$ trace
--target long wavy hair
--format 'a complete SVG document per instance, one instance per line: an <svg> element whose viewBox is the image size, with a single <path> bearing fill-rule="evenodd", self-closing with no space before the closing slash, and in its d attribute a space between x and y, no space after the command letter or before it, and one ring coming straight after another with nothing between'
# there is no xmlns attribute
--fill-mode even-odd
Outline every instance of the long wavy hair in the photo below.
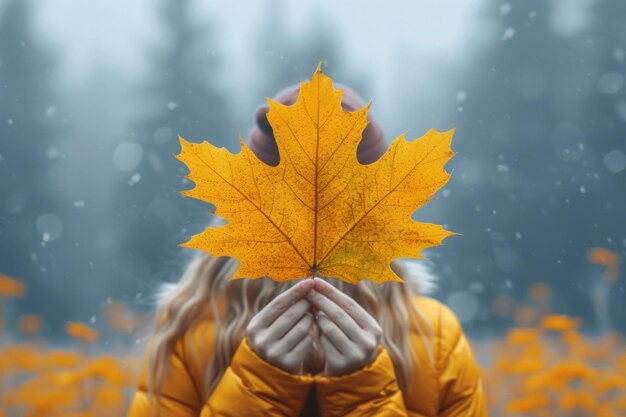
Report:
<svg viewBox="0 0 626 417"><path fill-rule="evenodd" d="M160 298L155 317L155 324L152 331L148 364L148 392L152 402L158 397L167 374L171 355L177 341L192 334L186 331L205 320L211 320L213 325L213 348L197 346L200 342L196 339L185 342L185 346L191 346L195 355L213 353L204 372L204 400L208 399L228 367L237 347L245 336L245 330L250 319L279 294L300 281L276 282L266 277L255 279L230 279L238 266L238 260L227 256L214 257L204 251L199 253L191 260L178 283L169 285ZM413 330L423 337L432 363L432 355L429 342L432 330L415 305L415 297L431 285L433 275L425 265L405 259L398 259L391 263L392 269L406 282L389 282L378 284L371 281L360 281L357 286L333 278L324 278L341 291L349 295L367 310L379 323L383 331L381 343L387 349L393 362L398 383L406 402L412 388L412 374L418 364L418 360L410 340L410 334ZM312 329L314 339L313 346L305 360L304 372L316 373L323 369L324 356L315 325Z"/></svg>

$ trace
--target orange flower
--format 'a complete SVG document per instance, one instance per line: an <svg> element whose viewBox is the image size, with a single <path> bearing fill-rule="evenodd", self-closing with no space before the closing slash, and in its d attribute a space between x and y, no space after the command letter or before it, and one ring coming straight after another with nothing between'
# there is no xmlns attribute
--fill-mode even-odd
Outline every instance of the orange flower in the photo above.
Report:
<svg viewBox="0 0 626 417"><path fill-rule="evenodd" d="M20 281L16 279L10 277L6 275L0 274L0 295L8 297L21 297L26 293L26 288L24 284Z"/></svg>
<svg viewBox="0 0 626 417"><path fill-rule="evenodd" d="M8 371L14 372L18 371L22 372L27 371L34 371L40 369L43 365L43 359L41 353L31 345L23 344L15 344L7 347L2 353L2 354L6 359L4 366Z"/></svg>
<svg viewBox="0 0 626 417"><path fill-rule="evenodd" d="M8 405L27 405L35 411L25 415L51 415L50 411L64 407L70 407L76 403L78 396L75 390L59 389L44 389L32 390L22 388L8 397ZM36 411L44 412L41 414L37 413Z"/></svg>
<svg viewBox="0 0 626 417"><path fill-rule="evenodd" d="M619 254L616 253L608 249L599 247L592 247L587 252L587 257L588 261L594 263L607 266L615 264L619 262L620 258Z"/></svg>
<svg viewBox="0 0 626 417"><path fill-rule="evenodd" d="M126 378L125 374L120 368L120 366L114 357L110 355L105 355L93 360L90 364L87 371L92 377L98 377L103 379L114 385L121 386L125 384Z"/></svg>
<svg viewBox="0 0 626 417"><path fill-rule="evenodd" d="M529 357L523 358L516 362L510 367L509 372L512 374L524 374L535 373L540 371L544 369L544 363L541 359Z"/></svg>
<svg viewBox="0 0 626 417"><path fill-rule="evenodd" d="M34 334L40 331L42 324L42 320L40 316L33 314L25 314L20 317L18 323L18 327L21 332L27 334Z"/></svg>
<svg viewBox="0 0 626 417"><path fill-rule="evenodd" d="M511 359L504 357L500 357L495 359L494 364L494 369L499 372L502 373L510 373L510 369L511 370L513 365L513 361Z"/></svg>
<svg viewBox="0 0 626 417"><path fill-rule="evenodd" d="M99 335L97 331L91 327L81 322L68 322L65 327L67 334L73 337L86 342L92 343L98 340Z"/></svg>
<svg viewBox="0 0 626 417"><path fill-rule="evenodd" d="M557 404L560 409L568 411L571 411L575 409L584 409L588 411L593 411L596 405L596 401L594 396L590 393L583 391L569 391L562 394L559 398Z"/></svg>
<svg viewBox="0 0 626 417"><path fill-rule="evenodd" d="M568 331L575 330L580 326L580 318L570 318L569 316L563 315L554 314L552 315L548 315L542 318L540 325L540 327L546 330L564 332Z"/></svg>
<svg viewBox="0 0 626 417"><path fill-rule="evenodd" d="M510 328L507 334L507 339L508 343L515 344L528 344L533 343L538 341L540 334L536 329L524 328Z"/></svg>
<svg viewBox="0 0 626 417"><path fill-rule="evenodd" d="M617 413L613 411L610 405L611 404L599 404L596 412L596 416L599 417L620 417Z"/></svg>
<svg viewBox="0 0 626 417"><path fill-rule="evenodd" d="M617 253L605 248L595 247L589 249L587 252L587 258L589 262L595 263L601 265L606 266L603 276L605 280L611 282L616 281L619 277L619 265L622 260L621 256Z"/></svg>
<svg viewBox="0 0 626 417"><path fill-rule="evenodd" d="M549 387L549 383L548 379L544 373L539 375L533 375L529 376L524 380L523 385L524 390L528 392L534 392L538 391L543 390Z"/></svg>
<svg viewBox="0 0 626 417"><path fill-rule="evenodd" d="M538 393L522 398L514 399L510 400L506 405L505 409L507 413L524 413L535 412L545 407L549 404L549 399L547 395L543 393Z"/></svg>
<svg viewBox="0 0 626 417"><path fill-rule="evenodd" d="M610 370L605 372L599 373L596 377L591 380L592 384L594 388L598 393L603 394L609 391L615 391L622 390L626 389L626 377L620 373L611 372Z"/></svg>
<svg viewBox="0 0 626 417"><path fill-rule="evenodd" d="M547 379L554 388L563 388L571 381L579 379L588 379L595 375L595 370L582 361L572 360L563 360L552 367L546 375Z"/></svg>
<svg viewBox="0 0 626 417"><path fill-rule="evenodd" d="M535 343L533 344L529 344L524 346L522 353L522 356L527 357L540 357L545 354L546 348L547 347L543 344L539 343Z"/></svg>
<svg viewBox="0 0 626 417"><path fill-rule="evenodd" d="M122 393L116 388L103 386L97 388L95 395L95 402L100 405L107 406L122 406L124 403L124 397Z"/></svg>
<svg viewBox="0 0 626 417"><path fill-rule="evenodd" d="M70 387L75 386L81 382L85 377L85 373L80 371L63 371L52 374L52 382L57 385L64 387Z"/></svg>
<svg viewBox="0 0 626 417"><path fill-rule="evenodd" d="M54 350L47 353L46 358L47 365L50 367L55 367L68 368L73 367L80 363L83 359L79 353L63 350Z"/></svg>
<svg viewBox="0 0 626 417"><path fill-rule="evenodd" d="M621 353L617 359L617 366L625 375L626 373L626 351L625 351Z"/></svg>

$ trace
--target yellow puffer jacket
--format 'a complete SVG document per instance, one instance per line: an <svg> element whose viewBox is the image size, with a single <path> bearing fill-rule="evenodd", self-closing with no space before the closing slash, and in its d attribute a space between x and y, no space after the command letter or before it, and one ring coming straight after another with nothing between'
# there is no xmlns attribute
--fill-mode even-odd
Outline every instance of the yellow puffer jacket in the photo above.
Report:
<svg viewBox="0 0 626 417"><path fill-rule="evenodd" d="M200 358L181 340L176 346L171 359L171 367L160 398L162 416L192 417L229 416L341 416L345 417L376 416L455 417L486 417L487 413L479 370L468 342L457 319L450 309L432 298L421 296L416 298L416 306L429 321L433 330L432 340L426 341L415 331L410 336L420 361L414 372L412 384L414 393L405 404L396 380L393 364L387 350L380 345L375 360L360 370L342 376L326 377L319 375L294 375L270 364L255 354L244 337L235 353L230 364L210 398L203 400L204 384L204 370L210 358L211 351ZM147 417L151 416L146 387L147 370L145 366L128 413L128 417ZM212 323L208 321L192 328L191 340L212 337ZM431 366L426 342L432 346L434 362Z"/></svg>

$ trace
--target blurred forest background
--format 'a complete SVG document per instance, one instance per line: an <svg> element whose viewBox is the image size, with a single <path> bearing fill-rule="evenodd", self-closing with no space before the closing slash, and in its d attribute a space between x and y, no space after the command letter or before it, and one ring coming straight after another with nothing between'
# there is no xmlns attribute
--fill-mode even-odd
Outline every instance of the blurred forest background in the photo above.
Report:
<svg viewBox="0 0 626 417"><path fill-rule="evenodd" d="M372 114L380 120L390 141L403 132L416 139L433 126L439 130L457 129L452 148L458 153L446 167L453 178L414 219L442 224L461 234L428 251L429 267L439 277L435 296L454 308L471 336L500 334L515 322L514 313L534 284L551 290L551 311L581 318L586 332L626 328L625 281L614 274L607 279L606 269L618 270L626 249L626 2L603 0L462 1L391 3L379 12L355 11L354 3L334 6L332 2L305 2L298 8L282 0L259 2L250 9L235 4L224 10L193 0L139 2L133 6L114 2L88 9L69 2L0 0L0 273L22 280L28 293L2 306L7 328L26 312L43 318L40 335L62 342L65 322L76 320L101 326L96 319L104 307L118 300L144 311L159 283L178 280L191 251L176 246L202 230L210 218L206 205L176 193L191 186L178 176L187 172L172 155L179 152L178 135L195 142L207 140L237 152L239 135L247 136L255 108L284 87L311 76L320 58L325 72L338 82L352 86L366 101L373 99Z"/></svg>
<svg viewBox="0 0 626 417"><path fill-rule="evenodd" d="M471 340L482 368L491 416L626 416L626 301L622 262L626 249L626 3L621 0L455 0L388 2L382 8L355 2L265 0L214 5L200 0L77 2L70 0L0 0L0 415L122 415L134 391L157 290L162 283L177 282L194 251L176 246L203 230L211 219L210 206L178 194L192 185L182 177L188 171L173 155L180 152L177 134L194 143L206 140L235 152L253 124L254 110L283 88L311 76L322 58L324 72L373 102L370 112L381 122L389 142L404 132L416 139L433 127L441 131L457 128L452 147L458 153L445 167L453 176L435 199L413 215L416 220L437 223L459 234L426 251L425 272L438 278L433 294L456 312Z"/></svg>

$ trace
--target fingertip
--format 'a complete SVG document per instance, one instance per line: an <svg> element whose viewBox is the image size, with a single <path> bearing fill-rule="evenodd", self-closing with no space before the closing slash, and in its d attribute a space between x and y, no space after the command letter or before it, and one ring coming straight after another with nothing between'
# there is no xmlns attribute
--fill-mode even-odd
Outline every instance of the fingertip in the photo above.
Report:
<svg viewBox="0 0 626 417"><path fill-rule="evenodd" d="M311 279L305 279L298 284L300 289L307 290L312 288L314 284L313 283Z"/></svg>
<svg viewBox="0 0 626 417"><path fill-rule="evenodd" d="M331 288L332 286L321 278L316 277L315 279L314 277L314 288L321 292L324 291L328 291L330 286Z"/></svg>

